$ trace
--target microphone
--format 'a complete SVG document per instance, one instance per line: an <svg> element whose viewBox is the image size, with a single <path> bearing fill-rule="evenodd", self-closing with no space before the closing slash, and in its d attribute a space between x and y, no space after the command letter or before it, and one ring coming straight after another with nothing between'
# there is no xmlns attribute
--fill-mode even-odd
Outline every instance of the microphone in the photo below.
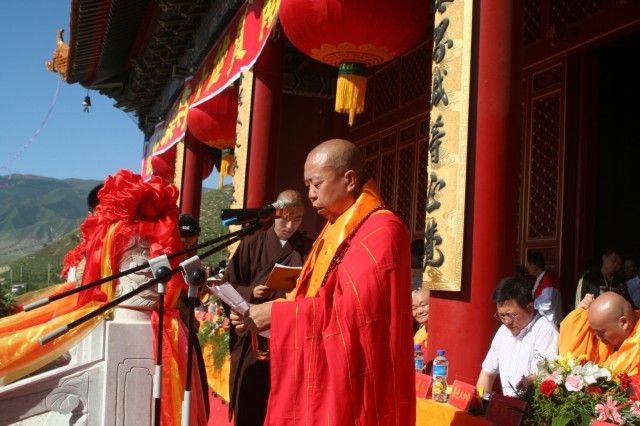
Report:
<svg viewBox="0 0 640 426"><path fill-rule="evenodd" d="M227 226L237 224L244 224L258 220L265 221L270 219L275 216L277 217L286 215L291 212L292 203L288 200L278 200L272 204L267 205L260 208L234 209L225 209L221 210L220 218L222 219L222 225Z"/></svg>

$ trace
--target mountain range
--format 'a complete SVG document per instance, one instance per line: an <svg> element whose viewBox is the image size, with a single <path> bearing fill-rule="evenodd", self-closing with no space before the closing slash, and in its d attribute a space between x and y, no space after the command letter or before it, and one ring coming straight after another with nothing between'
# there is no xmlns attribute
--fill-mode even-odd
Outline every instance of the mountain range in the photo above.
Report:
<svg viewBox="0 0 640 426"><path fill-rule="evenodd" d="M86 198L91 189L101 182L96 180L66 179L62 180L31 175L14 175L0 176L0 266L4 265L38 250L58 240L66 234L77 229L87 214Z"/></svg>
<svg viewBox="0 0 640 426"><path fill-rule="evenodd" d="M58 282L64 255L81 241L79 226L87 216L86 196L100 181L72 179L60 180L36 176L13 175L0 177L0 282L13 283L28 283L30 290L46 285ZM219 218L220 210L231 206L233 189L230 184L219 189L211 190L204 189L201 202L200 223L202 230L200 238L201 243L229 232L228 228L222 227ZM228 252L224 251L202 261L215 267L219 261L227 258Z"/></svg>

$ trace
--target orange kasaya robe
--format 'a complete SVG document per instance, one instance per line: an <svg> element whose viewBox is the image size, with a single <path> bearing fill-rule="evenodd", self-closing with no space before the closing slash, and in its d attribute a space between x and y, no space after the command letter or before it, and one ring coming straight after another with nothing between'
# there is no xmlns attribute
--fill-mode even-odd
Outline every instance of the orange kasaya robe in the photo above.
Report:
<svg viewBox="0 0 640 426"><path fill-rule="evenodd" d="M415 395L412 353L412 333L410 247L408 232L402 220L388 210L380 209L382 203L373 182L369 181L365 185L355 204L334 222L327 224L317 240L304 266L296 288L288 301L273 304L271 332L271 391L265 425L387 425L406 426L415 424Z"/></svg>
<svg viewBox="0 0 640 426"><path fill-rule="evenodd" d="M593 332L587 319L588 310L577 308L568 315L560 324L559 347L560 356L570 352L574 356L585 355L589 360L609 369L614 373L626 372L631 375L637 374L640 361L640 310L636 311L637 320L632 332L617 350L599 341Z"/></svg>
<svg viewBox="0 0 640 426"><path fill-rule="evenodd" d="M414 335L414 345L422 345L423 349L423 352L426 351L428 332L427 328L425 326L421 326Z"/></svg>

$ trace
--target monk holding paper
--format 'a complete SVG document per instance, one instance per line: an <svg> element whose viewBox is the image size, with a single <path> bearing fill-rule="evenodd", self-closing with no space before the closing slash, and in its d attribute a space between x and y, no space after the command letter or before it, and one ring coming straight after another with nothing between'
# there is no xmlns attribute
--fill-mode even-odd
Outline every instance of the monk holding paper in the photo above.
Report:
<svg viewBox="0 0 640 426"><path fill-rule="evenodd" d="M304 213L304 200L301 193L288 189L278 196L278 200L287 201L291 206L291 210L287 212L287 216L275 219L273 226L266 231L257 233L242 241L228 264L221 282L230 282L245 300L253 304L258 304L284 297L284 292L277 292L264 284L276 263L292 266L301 266L306 255L311 247L311 241L297 232ZM231 326L229 347L231 352L229 418L235 413L235 425L261 425L265 416L270 386L269 361L259 359L254 352L251 334L243 329L238 329ZM261 337L257 337L259 345L265 349L269 346Z"/></svg>
<svg viewBox="0 0 640 426"><path fill-rule="evenodd" d="M576 309L569 314L561 323L559 345L561 355L571 352L574 356L586 355L588 359L610 369L615 373L626 372L630 374L638 374L638 367L640 363L640 328L638 319L640 315L640 311L634 311L630 303L620 294L613 292L604 292L596 300L592 294L587 294Z"/></svg>
<svg viewBox="0 0 640 426"><path fill-rule="evenodd" d="M345 140L334 139L320 144L309 153L304 168L304 179L312 205L328 222L316 241L304 266L296 288L288 297L288 301L253 305L245 318L232 313L231 320L238 326L257 331L271 329L271 376L272 386L265 425L383 425L410 426L415 424L415 392L412 353L412 333L410 247L408 231L402 220L384 205L373 181L365 179L362 159L357 146Z"/></svg>

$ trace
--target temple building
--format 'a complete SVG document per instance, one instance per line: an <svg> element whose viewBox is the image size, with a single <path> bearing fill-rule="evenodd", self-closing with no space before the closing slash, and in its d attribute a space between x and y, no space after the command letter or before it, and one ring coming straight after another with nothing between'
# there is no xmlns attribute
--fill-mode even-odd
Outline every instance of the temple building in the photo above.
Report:
<svg viewBox="0 0 640 426"><path fill-rule="evenodd" d="M637 256L640 228L634 209L640 177L635 165L640 157L640 82L636 76L640 65L640 2L636 0L458 0L412 1L415 19L403 25L413 42L398 56L381 54L356 72L367 81L363 110L350 115L335 112L338 69L372 53L364 46L391 51L390 42L379 34L398 3L390 1L373 15L383 23L367 25L370 17L361 18L358 31L371 39L350 48L343 48L336 32L319 24L311 36L291 22L293 1L285 0L189 0L71 0L69 34L61 38L49 66L67 81L114 99L116 107L137 118L141 134L136 143L145 151L140 172L143 176L159 175L180 187L180 212L199 215L203 179L215 166L222 175L233 175L234 207L259 207L274 202L277 192L290 188L305 192L302 175L305 156L312 147L329 138L347 138L358 145L385 201L406 221L412 240L420 240L425 249L423 269L415 272L432 291L427 356L433 358L437 349L446 349L452 378L474 384L497 326L491 294L497 283L524 263L530 251L542 251L548 267L560 277L565 314L573 308L576 285L586 265L612 245ZM323 218L308 213L302 226L312 237L322 228ZM297 13L300 27L327 18ZM345 50L339 62L324 49ZM346 2L322 0L331 11ZM329 14L335 19L350 19L348 12ZM356 0L365 10L378 2Z"/></svg>

